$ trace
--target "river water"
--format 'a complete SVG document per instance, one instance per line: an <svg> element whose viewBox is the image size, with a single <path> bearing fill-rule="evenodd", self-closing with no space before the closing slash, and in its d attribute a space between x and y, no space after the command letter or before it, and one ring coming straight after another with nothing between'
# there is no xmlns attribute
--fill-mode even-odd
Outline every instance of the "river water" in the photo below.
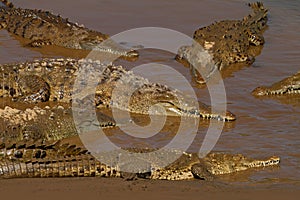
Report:
<svg viewBox="0 0 300 200"><path fill-rule="evenodd" d="M256 185L262 184L299 185L300 181L300 135L300 96L281 98L266 98L260 99L253 97L250 93L256 87L262 85L269 85L299 71L300 54L300 2L295 0L280 1L276 0L265 0L264 4L269 10L269 27L264 34L266 42L261 54L257 58L253 65L229 73L224 80L226 91L228 109L237 116L237 121L226 123L223 131L214 149L218 151L224 151L232 153L241 153L251 157L261 158L276 155L281 157L281 163L279 168L272 168L239 174L237 177L229 177L230 180ZM215 21L226 19L240 19L248 13L250 9L246 6L247 1L235 0L224 1L216 0L159 1L131 0L124 1L118 0L96 0L76 1L42 0L38 1L29 0L25 1L12 1L18 6L25 8L34 8L48 10L93 29L112 35L131 29L143 27L161 27L175 30L191 37L194 31L200 27L208 25ZM75 53L56 48L43 48L38 50L26 48L14 37L9 34L4 30L0 30L0 63L6 63L29 60L34 58L67 56L82 57L81 53ZM189 69L177 63L172 59L174 55L169 52L146 49L141 51L141 56L137 62L124 62L127 68L144 63L162 63L172 67L187 78L200 100L209 104L210 100L207 90L198 86L191 78ZM181 89L177 79L166 72L155 69L147 71L147 78L157 81L162 80L167 81ZM190 148L191 151L198 151L209 122L201 119L195 140ZM166 137L158 137L155 142L164 144L166 140L175 133L172 127L178 123L174 118L165 125L170 128L162 130ZM122 137L118 129L110 133L121 141ZM168 42L165 38L157 38L161 43ZM127 144L131 141L122 141ZM142 117L136 119L143 121Z"/></svg>

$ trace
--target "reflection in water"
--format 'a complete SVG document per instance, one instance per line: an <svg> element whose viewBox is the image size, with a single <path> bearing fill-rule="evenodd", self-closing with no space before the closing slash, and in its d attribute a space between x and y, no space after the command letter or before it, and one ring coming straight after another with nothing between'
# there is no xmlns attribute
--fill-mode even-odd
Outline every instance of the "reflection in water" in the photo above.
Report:
<svg viewBox="0 0 300 200"><path fill-rule="evenodd" d="M292 105L292 106L296 108L300 108L300 96L299 94L295 94L293 95L280 95L266 96L256 97L257 99L262 100L271 100L276 101L282 104Z"/></svg>
<svg viewBox="0 0 300 200"><path fill-rule="evenodd" d="M245 180L248 184L254 183L292 183L300 180L299 132L300 114L299 98L257 99L250 94L253 89L260 85L269 85L299 71L300 28L299 1L277 1L265 0L265 6L270 9L268 29L265 33L266 43L262 52L253 65L247 68L231 68L225 75L225 81L228 103L228 109L238 117L236 122L226 123L222 134L214 150L241 153L251 157L278 155L283 160L279 169L256 171L250 174ZM134 0L124 2L119 0L105 1L92 0L87 3L82 1L58 0L49 1L45 0L36 1L32 0L25 1L14 1L18 6L49 10L85 25L90 28L112 35L135 27L154 26L170 28L192 36L193 32L200 27L209 25L214 21L225 19L239 19L250 11L244 4L246 2L233 0L228 1L214 0L210 1L206 0L200 2L196 0L182 1L178 0L161 2L157 0L150 1ZM48 47L37 49L24 48L21 43L4 30L0 30L0 64L4 63L29 60L40 57L56 56L75 57L83 57L78 52L68 52L64 49L59 49L55 47ZM174 55L167 52L145 51L141 52L141 56L137 63L123 62L127 69L137 65L141 62L159 62L171 66L186 77L193 87L199 99L209 105L210 98L206 88L201 88L193 82L188 68L183 67L173 59ZM167 123L159 135L152 140L151 145L162 145L176 134L177 120L172 118ZM209 122L201 119L195 140L189 150L195 151L199 149ZM124 142L122 134L118 129L110 129L107 134L116 141L131 146L130 141ZM142 124L148 118L137 117L133 119ZM159 72L152 72L149 76L159 77ZM175 82L174 78L164 76L164 79ZM238 181L243 181L243 178L236 177Z"/></svg>

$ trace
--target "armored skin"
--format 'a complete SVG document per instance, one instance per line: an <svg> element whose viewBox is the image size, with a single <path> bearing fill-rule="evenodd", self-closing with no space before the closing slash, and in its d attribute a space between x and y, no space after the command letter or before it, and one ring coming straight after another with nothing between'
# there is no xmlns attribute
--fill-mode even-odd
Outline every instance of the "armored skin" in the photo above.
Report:
<svg viewBox="0 0 300 200"><path fill-rule="evenodd" d="M1 0L3 7L0 3L0 27L5 29L11 33L24 38L30 42L26 46L33 47L40 47L46 45L54 45L72 49L95 50L99 51L99 52L112 54L117 57L121 56L127 58L138 58L138 52L134 50L127 50L123 48L110 39L109 36L100 32L88 29L81 25L71 22L67 19L65 19L58 15L55 15L48 11L17 8L11 3L6 0Z"/></svg>
<svg viewBox="0 0 300 200"><path fill-rule="evenodd" d="M108 177L120 177L133 179L137 177L152 179L177 180L184 180L196 178L207 180L212 180L216 177L222 174L226 174L246 170L252 168L261 168L271 166L275 166L279 164L280 158L275 156L262 160L251 159L239 154L232 154L216 152L212 152L205 157L201 159L195 154L182 152L182 156L178 158L175 162L163 168L157 168L155 161L148 163L151 167L151 171L136 173L126 172L122 171L122 167L117 164L112 166L102 163L91 155L84 147L79 147L59 140L54 142L40 143L21 142L17 143L4 143L0 144L0 178L41 177L89 177L93 176ZM171 151L160 152L160 156L169 156L173 154L178 154L178 151Z"/></svg>
<svg viewBox="0 0 300 200"><path fill-rule="evenodd" d="M191 46L183 46L179 48L176 58L179 61L187 64L192 68L192 72L195 77L197 82L201 84L205 83L214 73L217 70L224 71L232 65L241 63L246 64L250 64L254 62L254 59L261 51L264 41L263 33L267 26L267 10L260 1L255 3L250 3L249 5L252 9L252 13L241 20L225 20L217 22L205 27L200 28L196 30L193 37L195 43ZM209 54L213 59L206 61Z"/></svg>
<svg viewBox="0 0 300 200"><path fill-rule="evenodd" d="M257 96L279 96L286 95L284 96L291 95L299 95L300 93L300 71L295 74L280 81L275 83L270 86L262 86L258 87L252 91L252 95Z"/></svg>
<svg viewBox="0 0 300 200"><path fill-rule="evenodd" d="M158 83L151 83L146 79L126 70L122 66L118 66L103 64L98 61L87 60L65 59L44 59L28 62L0 65L0 93L2 97L8 97L15 101L32 103L37 102L59 102L70 103L74 98L72 94L82 93L82 98L89 98L92 94L94 97L94 103L97 108L110 107L114 107L119 109L141 114L149 114L149 110L152 106L157 104L162 106L166 109L167 115L197 117L227 121L235 120L235 116L228 111L224 113L213 113L210 107L200 102L196 102L179 91ZM92 81L99 84L90 90L85 88L81 91L74 86L76 78L80 86L88 85ZM79 78L79 74L84 75ZM88 73L91 77L86 77Z"/></svg>

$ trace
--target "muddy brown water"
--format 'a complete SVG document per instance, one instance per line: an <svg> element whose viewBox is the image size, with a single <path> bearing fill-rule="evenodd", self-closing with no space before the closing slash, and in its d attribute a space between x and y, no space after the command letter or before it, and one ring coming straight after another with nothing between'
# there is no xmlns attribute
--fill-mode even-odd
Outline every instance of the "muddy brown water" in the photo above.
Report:
<svg viewBox="0 0 300 200"><path fill-rule="evenodd" d="M299 65L300 59L300 26L299 1L294 0L282 1L274 1L268 0L263 2L269 10L269 28L264 34L266 42L261 54L257 58L253 65L230 73L224 80L226 90L228 110L237 115L237 121L227 123L213 150L235 153L241 153L251 157L268 157L274 155L280 156L282 160L279 167L240 173L235 176L223 177L234 182L258 186L262 184L278 184L282 187L293 185L300 186L300 143L299 139L300 129L300 97L295 96L284 98L255 98L249 93L256 87L262 85L269 85L295 73L300 69ZM85 1L55 0L50 1L42 0L38 1L29 0L25 1L12 1L18 6L25 8L34 8L48 10L93 29L112 35L131 29L142 27L161 27L175 30L185 34L191 36L196 29L202 26L208 25L215 21L226 19L240 19L250 12L246 5L246 1L234 0L227 1L215 0L210 1L206 0L202 1L192 0L185 1L175 0L171 1L119 0L106 1L92 0ZM21 39L11 36L6 30L0 30L0 64L30 60L43 57L85 57L87 53L76 51L77 52L55 47L47 47L39 49L24 48ZM201 101L209 103L210 99L207 89L198 87L191 77L189 69L177 63L172 59L174 55L168 52L151 49L143 49L138 62L132 62L120 61L129 68L145 63L161 63L170 66L185 76ZM159 137L150 140L159 146L166 144L176 133L180 120L171 118L167 122ZM169 82L173 86L183 89L176 78L161 70L148 70L147 75L150 80L161 80ZM198 151L202 144L209 122L205 120L200 120L196 138L189 150ZM132 141L125 140L120 130L111 130L110 134L115 140L125 144L131 144ZM142 125L146 119L142 117L135 117L136 123ZM156 38L163 43L166 39Z"/></svg>

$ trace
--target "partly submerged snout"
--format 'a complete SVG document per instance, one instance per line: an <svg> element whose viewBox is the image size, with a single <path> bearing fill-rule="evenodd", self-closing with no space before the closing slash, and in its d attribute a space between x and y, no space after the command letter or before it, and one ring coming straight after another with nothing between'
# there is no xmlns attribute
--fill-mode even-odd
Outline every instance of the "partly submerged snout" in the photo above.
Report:
<svg viewBox="0 0 300 200"><path fill-rule="evenodd" d="M200 117L206 119L215 119L221 121L232 121L236 120L236 116L232 113L229 111L225 111L224 114L220 113L212 113L210 107L205 105L201 103L201 104L198 109L196 107L192 106L190 107L181 105L177 105L172 102L165 101L161 101L159 104L163 106L166 110L166 114L172 116L177 116L196 117Z"/></svg>
<svg viewBox="0 0 300 200"><path fill-rule="evenodd" d="M280 161L280 157L276 156L273 156L269 158L264 160L255 160L247 164L244 164L250 168L251 167L265 167L270 166L279 165Z"/></svg>
<svg viewBox="0 0 300 200"><path fill-rule="evenodd" d="M277 85L272 87L268 87L262 86L256 88L252 91L252 95L257 96L275 95L285 95L300 94L300 88L299 86L287 85L288 86L283 85L279 87Z"/></svg>
<svg viewBox="0 0 300 200"><path fill-rule="evenodd" d="M256 88L252 91L252 95L257 96L259 96L268 95L269 91L268 93L268 88L263 86L261 86Z"/></svg>

